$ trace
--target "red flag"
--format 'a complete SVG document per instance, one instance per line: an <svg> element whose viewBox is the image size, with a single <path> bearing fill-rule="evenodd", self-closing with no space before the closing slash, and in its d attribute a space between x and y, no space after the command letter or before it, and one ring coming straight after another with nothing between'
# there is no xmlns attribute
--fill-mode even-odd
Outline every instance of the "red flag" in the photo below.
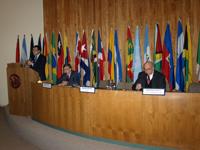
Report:
<svg viewBox="0 0 200 150"><path fill-rule="evenodd" d="M99 30L98 32L98 68L99 76L99 80L104 80L104 69L105 55L103 46L100 34Z"/></svg>
<svg viewBox="0 0 200 150"><path fill-rule="evenodd" d="M57 64L58 62L57 69L57 78L60 78L62 76L62 72L64 61L64 55L63 51L64 53L63 49L61 37L61 33L59 31L58 38L58 49L57 54L58 52L57 57L57 62L58 60Z"/></svg>
<svg viewBox="0 0 200 150"><path fill-rule="evenodd" d="M172 46L171 37L170 28L169 24L167 24L164 40L163 50L162 65L162 71L166 78L168 82L170 90L171 91L175 88L174 71L173 54L172 50Z"/></svg>
<svg viewBox="0 0 200 150"><path fill-rule="evenodd" d="M81 43L78 32L76 34L76 40L75 55L75 71L79 73L80 73L80 59L81 55L80 57L81 53Z"/></svg>
<svg viewBox="0 0 200 150"><path fill-rule="evenodd" d="M20 61L20 52L19 39L19 34L18 36L16 46L16 63L19 63Z"/></svg>

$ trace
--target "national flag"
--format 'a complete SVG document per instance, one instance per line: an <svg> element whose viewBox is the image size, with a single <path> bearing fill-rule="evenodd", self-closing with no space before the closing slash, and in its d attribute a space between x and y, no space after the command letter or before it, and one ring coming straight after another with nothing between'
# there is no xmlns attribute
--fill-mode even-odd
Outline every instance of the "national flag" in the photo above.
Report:
<svg viewBox="0 0 200 150"><path fill-rule="evenodd" d="M70 64L71 62L71 60L69 48L67 42L67 37L65 33L64 36L64 41L63 45L64 55L64 61L65 59L64 64Z"/></svg>
<svg viewBox="0 0 200 150"><path fill-rule="evenodd" d="M139 28L137 25L136 30L135 40L134 55L133 65L134 79L134 84L137 79L138 77L138 74L142 71L142 67L141 52L140 46L139 33Z"/></svg>
<svg viewBox="0 0 200 150"><path fill-rule="evenodd" d="M41 38L41 34L40 32L38 39L38 47L40 48L41 52L42 53L43 53L42 48Z"/></svg>
<svg viewBox="0 0 200 150"><path fill-rule="evenodd" d="M49 73L50 75L49 64L49 60L47 59L51 59L49 57L49 50L48 39L47 32L44 36L44 42L43 47L44 51L44 55L46 58L45 71L45 75L47 80L50 80L50 76Z"/></svg>
<svg viewBox="0 0 200 150"><path fill-rule="evenodd" d="M81 52L81 41L79 37L79 33L77 31L76 33L76 44L74 52L74 56L75 64L74 62L75 66L75 70L79 75L80 77L80 66Z"/></svg>
<svg viewBox="0 0 200 150"><path fill-rule="evenodd" d="M115 30L114 44L115 54L115 82L117 86L119 82L122 82L122 65L120 51L118 41L118 37L117 30Z"/></svg>
<svg viewBox="0 0 200 150"><path fill-rule="evenodd" d="M199 31L198 43L197 56L197 62L196 75L197 73L198 82L200 82L200 33Z"/></svg>
<svg viewBox="0 0 200 150"><path fill-rule="evenodd" d="M97 81L102 80L106 79L105 78L104 71L104 69L105 55L103 46L100 34L99 30L98 32L98 70L99 76L98 74L99 80Z"/></svg>
<svg viewBox="0 0 200 150"><path fill-rule="evenodd" d="M92 66L92 85L96 87L97 87L98 77L98 71L97 60L97 56L96 43L95 32L93 29L91 35L91 39L90 54L90 58Z"/></svg>
<svg viewBox="0 0 200 150"><path fill-rule="evenodd" d="M20 61L20 49L19 38L19 34L17 38L16 49L16 63L19 63Z"/></svg>
<svg viewBox="0 0 200 150"><path fill-rule="evenodd" d="M146 25L145 32L144 48L144 63L148 61L151 61L150 47L149 42L148 29L148 25Z"/></svg>
<svg viewBox="0 0 200 150"><path fill-rule="evenodd" d="M63 66L64 62L64 51L63 50L62 39L60 31L58 34L58 38L57 51L57 79L59 79L62 75Z"/></svg>
<svg viewBox="0 0 200 150"><path fill-rule="evenodd" d="M185 60L185 89L187 93L188 91L189 85L191 84L193 79L192 78L193 74L192 61L192 48L191 43L190 28L189 24L187 24L185 30L184 46L184 52L183 52Z"/></svg>
<svg viewBox="0 0 200 150"><path fill-rule="evenodd" d="M34 44L33 35L31 34L30 48L30 53L29 60L32 61L34 60L34 56L33 51Z"/></svg>
<svg viewBox="0 0 200 150"><path fill-rule="evenodd" d="M86 35L84 31L83 34L81 49L81 57L80 66L82 70L83 74L83 86L90 86L90 65L87 49L87 44Z"/></svg>
<svg viewBox="0 0 200 150"><path fill-rule="evenodd" d="M173 56L172 47L171 37L170 28L169 24L167 24L164 40L163 50L162 67L162 71L166 78L168 82L170 91L172 91L175 87L174 70Z"/></svg>
<svg viewBox="0 0 200 150"><path fill-rule="evenodd" d="M21 58L20 62L23 64L25 63L28 58L27 56L27 52L26 39L26 38L24 34L22 45Z"/></svg>
<svg viewBox="0 0 200 150"><path fill-rule="evenodd" d="M52 80L54 84L56 83L57 79L57 62L56 47L56 43L55 34L56 33L52 32L51 45L52 58L51 56L52 59L51 62L52 60Z"/></svg>
<svg viewBox="0 0 200 150"><path fill-rule="evenodd" d="M155 26L155 35L154 39L155 37L154 45L155 49L154 47L154 66L155 70L159 71L160 73L162 69L162 47L161 38L159 26L157 23Z"/></svg>
<svg viewBox="0 0 200 150"><path fill-rule="evenodd" d="M115 81L114 74L114 61L115 57L114 46L114 35L112 30L110 33L109 41L108 50L108 70L109 76L111 81Z"/></svg>
<svg viewBox="0 0 200 150"><path fill-rule="evenodd" d="M184 92L185 85L183 84L185 84L184 81L184 64L183 53L184 37L182 26L182 24L180 20L178 22L178 26L177 41L177 49L176 56L177 54L176 70L176 90L183 92Z"/></svg>
<svg viewBox="0 0 200 150"><path fill-rule="evenodd" d="M130 26L128 26L127 31L127 49L128 47L126 62L126 82L131 83L133 80L133 56L134 48L133 44L132 39L130 28Z"/></svg>

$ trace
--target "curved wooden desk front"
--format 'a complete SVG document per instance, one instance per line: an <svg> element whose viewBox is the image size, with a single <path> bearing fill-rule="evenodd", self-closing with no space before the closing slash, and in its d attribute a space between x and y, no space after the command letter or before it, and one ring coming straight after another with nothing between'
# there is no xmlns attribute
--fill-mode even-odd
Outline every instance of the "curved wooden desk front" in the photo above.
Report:
<svg viewBox="0 0 200 150"><path fill-rule="evenodd" d="M32 84L32 117L37 120L54 126L81 133L93 136L113 139L136 143L146 144L150 145L169 146L184 149L196 149L200 148L200 94L196 93L166 93L166 96L144 96L141 92L125 91L97 90L95 94L87 93L80 93L79 88L61 87L56 86L51 89L42 88L41 85L36 84Z"/></svg>

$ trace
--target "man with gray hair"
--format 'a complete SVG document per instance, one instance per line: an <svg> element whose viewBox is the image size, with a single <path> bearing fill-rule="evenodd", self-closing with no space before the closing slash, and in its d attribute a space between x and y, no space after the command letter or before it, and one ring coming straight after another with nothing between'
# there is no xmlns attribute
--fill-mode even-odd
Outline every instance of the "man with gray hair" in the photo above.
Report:
<svg viewBox="0 0 200 150"><path fill-rule="evenodd" d="M161 73L155 70L154 71L154 66L153 62L149 61L148 60L145 64L144 62L143 69L145 71L140 72L138 76L138 78L134 84L133 83L132 89L135 90L142 90L144 88L162 88L166 89L166 83L165 76Z"/></svg>

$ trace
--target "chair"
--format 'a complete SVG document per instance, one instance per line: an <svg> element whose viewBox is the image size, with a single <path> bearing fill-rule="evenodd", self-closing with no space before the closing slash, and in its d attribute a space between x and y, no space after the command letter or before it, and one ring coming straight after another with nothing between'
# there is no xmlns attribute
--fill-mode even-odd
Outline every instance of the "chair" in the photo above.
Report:
<svg viewBox="0 0 200 150"><path fill-rule="evenodd" d="M133 84L131 83L125 83L125 90L132 90L132 88Z"/></svg>
<svg viewBox="0 0 200 150"><path fill-rule="evenodd" d="M125 82L119 82L116 87L118 89L116 90L121 90L125 89Z"/></svg>
<svg viewBox="0 0 200 150"><path fill-rule="evenodd" d="M192 93L200 93L200 83L191 83L189 86L189 87L188 91Z"/></svg>
<svg viewBox="0 0 200 150"><path fill-rule="evenodd" d="M104 89L106 89L108 85L108 81L106 80L100 80L99 84L99 88Z"/></svg>
<svg viewBox="0 0 200 150"><path fill-rule="evenodd" d="M117 86L117 90L132 90L132 83L120 82L119 82Z"/></svg>

